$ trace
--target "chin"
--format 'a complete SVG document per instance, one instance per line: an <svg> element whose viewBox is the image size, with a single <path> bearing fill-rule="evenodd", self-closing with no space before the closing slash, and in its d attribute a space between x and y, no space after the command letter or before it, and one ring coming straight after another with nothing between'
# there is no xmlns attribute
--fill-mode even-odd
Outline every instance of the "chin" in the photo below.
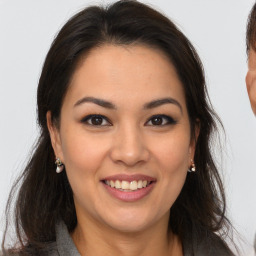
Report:
<svg viewBox="0 0 256 256"><path fill-rule="evenodd" d="M143 221L132 221L128 222L128 221L115 223L111 223L111 228L122 233L136 233L144 231L148 229L152 224L148 222L146 222L142 220Z"/></svg>
<svg viewBox="0 0 256 256"><path fill-rule="evenodd" d="M169 210L168 213L163 215L164 216L158 216L157 213L152 213L152 209L150 210L148 215L145 211L141 212L136 211L128 212L126 208L121 214L112 214L114 215L108 217L108 219L105 218L105 223L113 229L120 232L127 233L136 233L144 231L150 228L163 220L163 221L168 223L169 217Z"/></svg>

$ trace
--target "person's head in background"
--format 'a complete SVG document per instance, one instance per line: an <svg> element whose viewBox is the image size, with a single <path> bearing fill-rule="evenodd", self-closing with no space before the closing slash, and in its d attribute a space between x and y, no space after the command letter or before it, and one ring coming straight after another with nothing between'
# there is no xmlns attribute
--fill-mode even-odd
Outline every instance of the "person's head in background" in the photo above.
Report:
<svg viewBox="0 0 256 256"><path fill-rule="evenodd" d="M255 3L251 10L250 14L248 18L247 28L246 37L246 43L248 59L248 70L246 78L246 82L247 88L248 93L251 104L252 109L255 115L256 115L256 3Z"/></svg>

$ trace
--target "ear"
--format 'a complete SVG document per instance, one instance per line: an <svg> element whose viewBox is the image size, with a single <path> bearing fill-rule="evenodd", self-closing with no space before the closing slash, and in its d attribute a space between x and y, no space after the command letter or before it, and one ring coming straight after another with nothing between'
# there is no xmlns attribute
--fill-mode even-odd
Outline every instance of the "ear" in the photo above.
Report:
<svg viewBox="0 0 256 256"><path fill-rule="evenodd" d="M200 120L198 119L196 119L196 123L194 129L194 133L192 134L191 135L190 147L189 152L189 164L191 163L190 161L194 159L195 151L198 137L200 133Z"/></svg>
<svg viewBox="0 0 256 256"><path fill-rule="evenodd" d="M60 133L59 129L56 126L52 121L51 113L49 110L46 115L47 123L48 130L50 135L51 141L52 146L56 157L60 158L60 159L64 164L64 161L62 149Z"/></svg>

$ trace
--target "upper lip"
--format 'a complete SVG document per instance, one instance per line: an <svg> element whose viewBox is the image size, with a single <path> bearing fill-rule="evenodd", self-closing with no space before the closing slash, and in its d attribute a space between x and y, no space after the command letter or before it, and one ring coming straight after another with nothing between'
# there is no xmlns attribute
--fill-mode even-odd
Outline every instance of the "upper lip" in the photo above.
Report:
<svg viewBox="0 0 256 256"><path fill-rule="evenodd" d="M113 181L119 180L120 181L126 181L131 182L136 180L137 181L139 180L151 182L156 181L156 178L151 177L147 175L139 174L134 174L130 175L124 174L119 174L115 175L112 175L104 178L102 181L112 180Z"/></svg>

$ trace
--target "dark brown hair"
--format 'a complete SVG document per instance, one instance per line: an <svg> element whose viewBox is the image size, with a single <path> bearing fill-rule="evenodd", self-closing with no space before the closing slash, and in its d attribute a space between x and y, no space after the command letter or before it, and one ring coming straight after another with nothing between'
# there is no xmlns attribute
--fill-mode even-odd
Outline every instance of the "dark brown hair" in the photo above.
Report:
<svg viewBox="0 0 256 256"><path fill-rule="evenodd" d="M249 53L250 48L256 51L256 3L255 3L252 8L250 13L248 17L247 24L246 40L246 44L247 56Z"/></svg>
<svg viewBox="0 0 256 256"><path fill-rule="evenodd" d="M192 134L196 125L200 122L200 133L197 141L195 155L196 173L189 173L181 193L172 207L169 224L170 229L182 239L200 239L217 231L221 237L221 231L229 226L225 214L225 199L223 186L211 153L211 139L216 127L215 120L218 120L210 106L206 88L203 67L196 51L189 41L173 23L163 15L148 6L136 1L123 0L106 7L93 6L83 10L70 19L63 27L54 40L46 57L39 82L37 95L38 121L40 128L40 136L30 160L16 185L21 184L15 206L15 220L17 236L22 250L27 250L31 247L34 251L44 246L44 244L55 240L55 224L60 220L64 221L70 232L76 227L77 221L72 192L65 171L58 175L55 171L55 158L47 128L46 113L51 110L52 115L52 121L58 124L63 100L68 88L72 76L80 59L86 56L91 49L104 44L125 45L140 44L159 49L168 57L175 68L179 78L183 85L190 122Z"/></svg>

